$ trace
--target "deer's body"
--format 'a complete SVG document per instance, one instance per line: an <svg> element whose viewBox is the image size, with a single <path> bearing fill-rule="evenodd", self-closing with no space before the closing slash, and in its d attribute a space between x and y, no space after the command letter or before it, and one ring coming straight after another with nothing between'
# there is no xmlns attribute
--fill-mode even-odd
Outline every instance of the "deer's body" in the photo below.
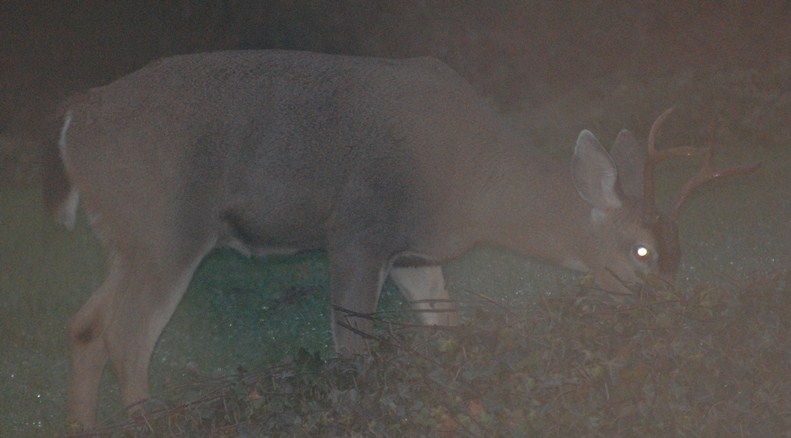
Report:
<svg viewBox="0 0 791 438"><path fill-rule="evenodd" d="M72 373L69 392L71 417L85 425L94 425L99 378L108 358L120 383L124 403L130 407L148 396L147 371L154 344L183 294L200 260L216 245L229 245L251 254L325 248L329 256L332 279L333 333L338 352L351 355L364 350L364 340L346 327L365 331L371 324L343 312L374 312L383 280L389 273L408 298L423 301L418 307L441 311L423 316L430 324L453 324L456 317L445 290L439 264L482 242L505 246L581 270L592 270L601 285L616 289L639 281L635 271L673 276L678 254L662 270L662 242L651 227L641 223L639 205L644 154L628 133L618 137L612 159L587 130L580 135L572 165L555 162L514 135L469 84L443 64L433 59L389 60L274 51L248 51L179 56L158 61L111 84L72 98L65 106L59 144L64 169L55 166L47 187L48 201L64 223L72 224L78 197L109 253L108 274L103 284L74 318L70 327ZM644 257L633 254L636 244L652 251Z"/></svg>
<svg viewBox="0 0 791 438"><path fill-rule="evenodd" d="M511 244L520 237L510 225L547 231L547 224L569 215L588 214L581 198L564 203L546 189L574 192L567 165L552 162L502 129L498 117L464 81L446 66L433 59L397 61L284 52L236 53L168 58L111 84L78 97L70 108L71 123L64 131L64 158L87 211L97 216L97 227L112 246L136 242L167 242L168 247L189 245L179 251L187 253L217 243L232 243L251 251L325 249L354 239L377 247L378 256L390 259L403 252L433 264L454 257L482 239ZM530 252L542 252L558 236L536 236ZM152 231L160 229L168 223L175 234L153 239ZM533 193L531 203L524 202L524 193Z"/></svg>

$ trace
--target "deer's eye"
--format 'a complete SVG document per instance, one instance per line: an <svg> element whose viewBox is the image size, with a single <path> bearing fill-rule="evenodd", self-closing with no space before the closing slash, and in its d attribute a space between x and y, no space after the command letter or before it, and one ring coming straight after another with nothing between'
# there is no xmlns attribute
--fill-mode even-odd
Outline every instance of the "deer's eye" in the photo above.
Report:
<svg viewBox="0 0 791 438"><path fill-rule="evenodd" d="M632 249L632 254L634 258L638 261L642 263L646 263L650 261L653 257L652 251L646 246L641 244L635 244Z"/></svg>

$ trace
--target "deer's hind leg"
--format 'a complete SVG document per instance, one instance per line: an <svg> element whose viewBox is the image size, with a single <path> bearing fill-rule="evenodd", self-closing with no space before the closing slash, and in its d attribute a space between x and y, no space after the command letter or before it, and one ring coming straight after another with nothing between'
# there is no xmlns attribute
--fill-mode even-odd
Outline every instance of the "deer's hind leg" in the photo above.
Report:
<svg viewBox="0 0 791 438"><path fill-rule="evenodd" d="M132 257L122 254L114 254L109 261L109 269L105 281L71 321L69 331L69 340L72 372L69 387L69 402L70 418L87 427L96 425L96 409L99 384L103 369L109 359L120 386L123 406L135 408L149 396L148 379L148 368L155 343L182 297L199 262L209 250L208 246L186 257Z"/></svg>
<svg viewBox="0 0 791 438"><path fill-rule="evenodd" d="M445 287L444 277L440 266L429 266L403 267L393 266L389 273L391 277L402 293L410 302L413 309L418 312L423 323L427 325L450 326L456 326L459 320L458 313Z"/></svg>
<svg viewBox="0 0 791 438"><path fill-rule="evenodd" d="M69 419L89 428L96 424L96 410L100 379L108 358L107 348L103 339L103 335L108 318L107 310L113 307L113 303L126 280L123 264L118 258L112 256L108 262L108 271L103 282L70 322L68 333L71 372L68 391Z"/></svg>

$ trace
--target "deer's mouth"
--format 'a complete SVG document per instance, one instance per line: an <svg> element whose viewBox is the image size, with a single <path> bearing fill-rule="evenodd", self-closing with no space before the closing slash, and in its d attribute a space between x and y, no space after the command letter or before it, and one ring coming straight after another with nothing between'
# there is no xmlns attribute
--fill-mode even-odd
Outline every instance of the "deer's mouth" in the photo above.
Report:
<svg viewBox="0 0 791 438"><path fill-rule="evenodd" d="M609 267L605 267L603 275L597 276L596 282L599 287L612 298L619 301L623 300L631 302L639 295L643 287L643 283L639 281L638 275L630 275L628 279L626 275L617 273Z"/></svg>

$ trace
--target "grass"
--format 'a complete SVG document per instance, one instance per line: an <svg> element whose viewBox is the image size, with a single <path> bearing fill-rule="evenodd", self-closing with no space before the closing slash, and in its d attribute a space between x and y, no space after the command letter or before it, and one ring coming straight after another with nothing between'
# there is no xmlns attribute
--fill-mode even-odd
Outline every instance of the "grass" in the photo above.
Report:
<svg viewBox="0 0 791 438"><path fill-rule="evenodd" d="M475 305L466 308L466 324L456 328L432 329L412 325L406 312L405 320L379 319L378 346L372 349L367 360L344 361L301 350L276 365L254 370L239 369L236 373L213 379L192 377L170 387L163 402L156 404L147 414L94 432L108 437L131 436L377 436L784 436L791 428L791 357L788 350L791 333L785 323L791 316L791 272L757 279L739 288L724 288L706 283L690 290L652 290L633 305L615 303L586 288L542 299L538 308L522 308L477 296Z"/></svg>

